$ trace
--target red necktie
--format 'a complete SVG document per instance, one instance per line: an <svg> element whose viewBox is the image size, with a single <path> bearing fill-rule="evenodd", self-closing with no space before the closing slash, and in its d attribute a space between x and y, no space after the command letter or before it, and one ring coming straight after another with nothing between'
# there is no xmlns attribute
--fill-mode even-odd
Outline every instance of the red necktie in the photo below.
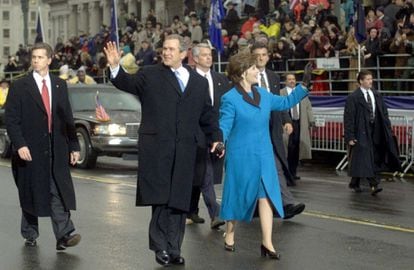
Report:
<svg viewBox="0 0 414 270"><path fill-rule="evenodd" d="M42 92L42 97L43 103L45 107L47 113L48 121L48 130L50 134L51 132L51 125L52 121L51 116L51 110L50 105L49 94L45 79L43 79Z"/></svg>

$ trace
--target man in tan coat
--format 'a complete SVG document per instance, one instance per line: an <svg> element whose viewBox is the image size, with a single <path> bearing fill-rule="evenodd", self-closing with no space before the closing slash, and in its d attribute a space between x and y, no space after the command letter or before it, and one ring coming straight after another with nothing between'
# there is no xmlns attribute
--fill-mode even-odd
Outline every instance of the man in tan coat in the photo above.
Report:
<svg viewBox="0 0 414 270"><path fill-rule="evenodd" d="M295 181L301 179L297 174L297 168L300 160L312 158L311 151L311 147L310 128L314 123L314 116L313 116L311 103L308 97L306 97L297 105L291 109L290 108L289 114L292 120L293 130L291 134L286 136L285 144L288 153L287 156L289 169ZM280 95L289 95L296 85L296 76L292 73L288 73L286 76L286 87L280 90Z"/></svg>

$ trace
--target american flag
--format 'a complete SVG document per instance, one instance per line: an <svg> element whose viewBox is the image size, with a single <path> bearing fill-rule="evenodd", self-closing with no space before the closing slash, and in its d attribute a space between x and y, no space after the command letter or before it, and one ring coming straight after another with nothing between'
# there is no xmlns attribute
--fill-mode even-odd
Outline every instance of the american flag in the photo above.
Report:
<svg viewBox="0 0 414 270"><path fill-rule="evenodd" d="M99 121L105 122L110 121L110 117L109 116L106 112L104 108L99 99L99 93L98 90L95 97L96 105L96 111L95 109L96 119Z"/></svg>

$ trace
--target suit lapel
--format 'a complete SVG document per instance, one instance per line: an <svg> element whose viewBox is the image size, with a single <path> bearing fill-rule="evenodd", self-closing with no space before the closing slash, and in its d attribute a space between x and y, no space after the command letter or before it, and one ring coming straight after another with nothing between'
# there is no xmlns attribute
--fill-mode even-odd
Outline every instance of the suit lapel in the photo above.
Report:
<svg viewBox="0 0 414 270"><path fill-rule="evenodd" d="M174 90L181 96L183 94L180 87L176 77L169 67L162 65L161 64L160 68L162 72L163 76L172 87L173 85ZM191 80L191 75L190 78Z"/></svg>
<svg viewBox="0 0 414 270"><path fill-rule="evenodd" d="M33 73L30 73L27 77L26 84L28 85L27 89L30 94L35 101L35 102L41 109L45 114L46 112L46 110L43 103L41 95L35 80L34 81Z"/></svg>
<svg viewBox="0 0 414 270"><path fill-rule="evenodd" d="M52 104L52 119L55 114L57 105L57 103L59 92L60 85L58 83L55 76L50 75L51 82Z"/></svg>

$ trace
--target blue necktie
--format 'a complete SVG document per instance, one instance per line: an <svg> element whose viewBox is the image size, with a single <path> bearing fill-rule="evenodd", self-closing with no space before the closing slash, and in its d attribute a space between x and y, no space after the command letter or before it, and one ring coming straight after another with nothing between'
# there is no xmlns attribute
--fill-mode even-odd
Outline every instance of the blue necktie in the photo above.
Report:
<svg viewBox="0 0 414 270"><path fill-rule="evenodd" d="M178 71L175 71L175 75L179 84L181 91L184 92L185 88L183 81L180 79Z"/></svg>

